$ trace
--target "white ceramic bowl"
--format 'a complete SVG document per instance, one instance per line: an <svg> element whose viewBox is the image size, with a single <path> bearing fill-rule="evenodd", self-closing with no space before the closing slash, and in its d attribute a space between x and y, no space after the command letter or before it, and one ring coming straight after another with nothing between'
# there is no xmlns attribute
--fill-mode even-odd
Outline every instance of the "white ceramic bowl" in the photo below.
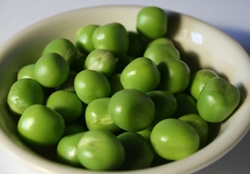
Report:
<svg viewBox="0 0 250 174"><path fill-rule="evenodd" d="M224 155L236 145L248 131L250 123L250 99L249 95L250 89L250 61L248 55L240 45L230 37L219 30L208 24L189 16L168 11L169 15L169 29L168 33L181 51L181 58L189 64L192 68L211 68L224 77L239 88L242 94L242 103L235 113L221 125L218 134L211 143L196 153L182 160L152 168L122 173L146 174L189 173L197 171L214 162ZM112 22L120 22L129 30L135 30L136 16L141 7L135 6L105 6L103 7L98 7L76 10L54 16L37 23L25 29L14 36L1 47L0 52L0 141L0 147L11 153L14 157L24 165L28 166L41 173L72 174L76 174L99 173L97 172L92 172L82 169L73 168L50 161L34 153L26 147L24 143L18 138L15 119L8 112L6 102L7 93L12 83L15 81L17 72L22 66L33 62L39 57L44 46L51 40L55 38L64 37L74 41L76 31L81 27L88 24L104 24Z"/></svg>

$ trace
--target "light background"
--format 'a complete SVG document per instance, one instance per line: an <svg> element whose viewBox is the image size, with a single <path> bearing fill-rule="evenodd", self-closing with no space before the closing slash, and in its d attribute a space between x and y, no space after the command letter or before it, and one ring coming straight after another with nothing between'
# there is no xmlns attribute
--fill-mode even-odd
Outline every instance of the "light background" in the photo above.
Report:
<svg viewBox="0 0 250 174"><path fill-rule="evenodd" d="M121 1L115 0L65 0L55 1L57 0L43 0L39 1L31 0L0 0L0 52L1 50L1 45L19 31L32 24L38 21L59 13L81 8L103 5L125 4L130 5L151 5L158 6L162 8L190 15L209 23L222 30L231 36L241 44L250 55L250 0L210 0L208 1L202 0L126 0ZM211 165L200 171L196 174L245 174L250 173L250 130L239 144L223 157ZM0 149L0 174L37 174L28 168L23 166L8 153Z"/></svg>

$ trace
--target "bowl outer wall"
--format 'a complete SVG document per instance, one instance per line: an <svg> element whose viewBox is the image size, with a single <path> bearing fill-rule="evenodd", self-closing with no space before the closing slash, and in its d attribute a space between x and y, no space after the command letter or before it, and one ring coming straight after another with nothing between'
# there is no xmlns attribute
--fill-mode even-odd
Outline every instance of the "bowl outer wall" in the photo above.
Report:
<svg viewBox="0 0 250 174"><path fill-rule="evenodd" d="M250 63L248 55L240 45L230 37L219 30L210 25L192 17L186 15L182 15L169 11L165 11L170 14L173 25L169 25L169 32L173 40L185 55L181 54L181 58L191 66L197 65L204 68L211 68L226 78L240 89L242 93L242 103L238 110L227 120L223 124L220 130L218 137L207 146L196 153L184 159L164 165L144 170L133 171L133 173L142 173L146 174L155 172L160 173L191 173L200 169L212 163L224 155L238 143L248 131L250 123L250 99L248 95L250 88L250 78L248 74L250 71ZM0 61L0 134L1 140L0 147L6 149L15 158L26 165L41 173L70 173L74 174L83 173L82 169L77 169L46 160L35 154L30 152L18 137L15 123L10 117L7 110L6 101L6 96L11 84L15 81L17 72L21 67L29 63L33 63L40 57L43 47L51 40L60 37L64 37L74 41L76 30L83 26L90 24L97 24L101 25L112 22L120 22L129 30L135 30L136 16L138 12L142 7L134 6L104 6L102 7L97 7L81 9L60 14L46 19L34 24L18 33L0 47ZM84 171L84 173L97 173L99 172ZM130 172L121 172L124 173L132 173Z"/></svg>

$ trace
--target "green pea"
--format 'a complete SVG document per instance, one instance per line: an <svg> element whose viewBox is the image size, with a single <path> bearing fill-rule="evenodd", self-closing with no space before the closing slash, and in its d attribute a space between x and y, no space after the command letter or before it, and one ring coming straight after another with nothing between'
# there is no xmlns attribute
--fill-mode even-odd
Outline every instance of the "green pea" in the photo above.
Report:
<svg viewBox="0 0 250 174"><path fill-rule="evenodd" d="M58 54L56 53L48 53L43 55L37 60L37 61L35 64L34 73L35 77L39 83L46 87L51 88L57 87L65 82L69 75L70 69L68 64L64 58Z"/></svg>
<svg viewBox="0 0 250 174"><path fill-rule="evenodd" d="M64 136L59 142L57 146L57 158L60 163L66 164L71 166L80 167L82 166L78 159L77 152L77 147L80 140L84 134L84 132L80 132L82 133L71 134L73 135Z"/></svg>
<svg viewBox="0 0 250 174"><path fill-rule="evenodd" d="M113 121L108 111L108 107L110 99L111 98L98 98L89 103L86 109L85 114L86 123L87 127L89 130L98 129L104 129L114 133L118 132L120 129Z"/></svg>
<svg viewBox="0 0 250 174"><path fill-rule="evenodd" d="M160 90L156 90L154 91L150 91L146 93L152 100L154 103L155 107L155 111L154 118L152 122L151 126L153 126L162 120L173 116L177 109L177 102L174 95L171 93L167 91Z"/></svg>
<svg viewBox="0 0 250 174"><path fill-rule="evenodd" d="M76 46L78 50L82 53L88 53L94 50L95 49L93 44L92 37L95 30L95 29L99 27L99 25L92 24L84 26L77 30L75 38Z"/></svg>
<svg viewBox="0 0 250 174"><path fill-rule="evenodd" d="M177 59L164 59L157 66L160 72L161 76L160 89L170 91L168 92L175 93L179 93L185 90L187 87L189 83L190 75L190 70L187 64L181 60Z"/></svg>
<svg viewBox="0 0 250 174"><path fill-rule="evenodd" d="M150 6L142 8L139 12L138 12L136 20L136 28L138 33L144 37L145 37L149 39L155 39L161 37L165 35L167 31L167 23L168 19L166 14L164 10L158 7Z"/></svg>
<svg viewBox="0 0 250 174"><path fill-rule="evenodd" d="M189 114L185 115L184 115L180 117L179 118L179 119L188 123L196 130L199 136L200 140L200 148L201 148L205 146L207 142L209 132L209 128L207 122L198 115L196 114Z"/></svg>
<svg viewBox="0 0 250 174"><path fill-rule="evenodd" d="M125 154L126 154L125 160L122 165L119 169L122 170L131 170L142 169L150 167L154 157L154 151L150 143L140 135L134 132L124 132L117 136L117 137L121 142L125 150Z"/></svg>
<svg viewBox="0 0 250 174"><path fill-rule="evenodd" d="M64 90L60 90L52 93L48 98L46 104L46 106L51 108L56 111L64 118L66 124L74 121L78 118L79 118L82 113L83 108L82 107L82 103L75 93Z"/></svg>
<svg viewBox="0 0 250 174"><path fill-rule="evenodd" d="M75 91L80 100L85 103L88 104L95 99L109 96L111 89L108 79L102 74L96 71L92 70L83 70L76 75L74 82Z"/></svg>
<svg viewBox="0 0 250 174"><path fill-rule="evenodd" d="M107 77L108 77L114 72L116 64L116 61L114 56L112 52L106 50L100 49L96 49L92 51L91 51L86 58L84 65L84 69L89 69L97 71L101 73Z"/></svg>
<svg viewBox="0 0 250 174"><path fill-rule="evenodd" d="M26 78L22 79L21 79L13 83L8 93L7 100L8 106L10 107L11 111L19 115L23 113L28 107L34 104L43 104L45 100L44 93L42 86L36 81L32 79Z"/></svg>
<svg viewBox="0 0 250 174"><path fill-rule="evenodd" d="M111 171L116 170L121 166L124 161L125 157L125 152L123 146L119 140L111 133L109 131L98 129L94 130L90 130L85 133L80 140L78 144L77 151L78 158L80 162L85 168L96 171Z"/></svg>
<svg viewBox="0 0 250 174"><path fill-rule="evenodd" d="M235 86L231 84L231 83L220 77L215 77L210 79L209 79L206 84L203 88L198 98L197 103L197 107L199 114L202 118L208 122L212 122L215 123L220 122L224 120L229 117L239 104L240 102L240 93L239 89Z"/></svg>
<svg viewBox="0 0 250 174"><path fill-rule="evenodd" d="M190 94L197 100L198 98L200 93L208 80L214 77L218 77L218 74L212 70L208 69L202 69L191 75L189 87Z"/></svg>
<svg viewBox="0 0 250 174"><path fill-rule="evenodd" d="M184 158L196 152L199 148L199 136L196 130L189 124L185 122L178 119L172 118L168 118L159 122L153 129L151 133L151 137L150 137L152 145L156 153L161 157L168 160L179 160Z"/></svg>
<svg viewBox="0 0 250 174"><path fill-rule="evenodd" d="M116 67L114 73L121 73L124 69L130 62L134 60L134 58L124 55L126 56L121 56L117 58L116 59Z"/></svg>
<svg viewBox="0 0 250 174"><path fill-rule="evenodd" d="M124 89L120 91L119 91L112 96L109 103L108 110L111 117L116 125L122 129L128 131L136 131L134 132L140 131L148 127L149 127L153 120L155 107L153 102L148 95L145 94L145 93L135 89Z"/></svg>
<svg viewBox="0 0 250 174"><path fill-rule="evenodd" d="M24 111L19 120L17 125L19 134L24 141L31 145L47 147L48 146L53 146L57 144L59 142L63 135L65 128L65 124L63 119L62 116L52 109L40 104L34 104L29 107Z"/></svg>
<svg viewBox="0 0 250 174"><path fill-rule="evenodd" d="M143 137L149 142L151 143L150 140L150 136L152 131L152 127L149 127L145 129L137 132L139 134Z"/></svg>
<svg viewBox="0 0 250 174"><path fill-rule="evenodd" d="M125 89L130 88L136 89L145 92L153 90L159 85L160 81L160 73L154 62L147 58L141 57L134 60L127 65L124 69L121 74L121 82L123 86Z"/></svg>
<svg viewBox="0 0 250 174"><path fill-rule="evenodd" d="M77 57L77 49L73 43L69 40L65 38L56 38L58 39L54 39L47 44L44 48L42 54L43 55L49 53L56 53L60 55L67 61L70 66L76 61Z"/></svg>
<svg viewBox="0 0 250 174"><path fill-rule="evenodd" d="M69 75L65 82L61 85L56 88L56 90L64 90L72 92L75 92L74 85L74 80L76 76L77 72L73 71L71 71L70 70Z"/></svg>
<svg viewBox="0 0 250 174"><path fill-rule="evenodd" d="M29 64L24 66L18 71L17 80L25 78L29 78L35 80L36 80L34 74L34 70L35 64Z"/></svg>
<svg viewBox="0 0 250 174"><path fill-rule="evenodd" d="M93 34L92 39L95 49L104 49L112 52L116 55L122 55L126 54L129 46L129 37L126 29L122 24L115 22L111 23L109 23L96 28Z"/></svg>
<svg viewBox="0 0 250 174"><path fill-rule="evenodd" d="M157 66L162 60L171 58L172 59L180 59L180 55L178 50L175 47L167 45L161 44L156 44L151 46L146 49L143 56L148 58L152 60Z"/></svg>
<svg viewBox="0 0 250 174"><path fill-rule="evenodd" d="M122 84L121 83L120 78L121 74L119 73L115 73L117 74L114 74L109 77L109 81L111 86L111 89L110 96L114 95L115 93L123 89L124 89Z"/></svg>

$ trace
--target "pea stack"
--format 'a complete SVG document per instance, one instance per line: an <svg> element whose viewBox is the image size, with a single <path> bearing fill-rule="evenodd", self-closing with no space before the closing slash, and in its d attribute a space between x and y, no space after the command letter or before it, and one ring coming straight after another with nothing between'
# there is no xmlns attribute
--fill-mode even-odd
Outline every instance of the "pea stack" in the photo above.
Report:
<svg viewBox="0 0 250 174"><path fill-rule="evenodd" d="M75 34L75 42L64 38L57 38L49 42L44 48L39 59L35 63L26 65L19 70L16 80L9 90L7 101L11 113L18 116L17 129L20 137L28 146L37 147L44 149L54 147L57 161L67 165L98 171L120 171L141 169L163 164L182 159L198 151L210 142L209 137L212 131L209 125L213 123L219 124L229 117L240 103L240 92L236 87L211 69L201 69L191 74L190 67L182 60L182 56L172 40L166 36L169 24L167 13L159 7L149 6L141 9L137 15L135 31L128 31L119 21L102 25L91 24L78 29Z"/></svg>

